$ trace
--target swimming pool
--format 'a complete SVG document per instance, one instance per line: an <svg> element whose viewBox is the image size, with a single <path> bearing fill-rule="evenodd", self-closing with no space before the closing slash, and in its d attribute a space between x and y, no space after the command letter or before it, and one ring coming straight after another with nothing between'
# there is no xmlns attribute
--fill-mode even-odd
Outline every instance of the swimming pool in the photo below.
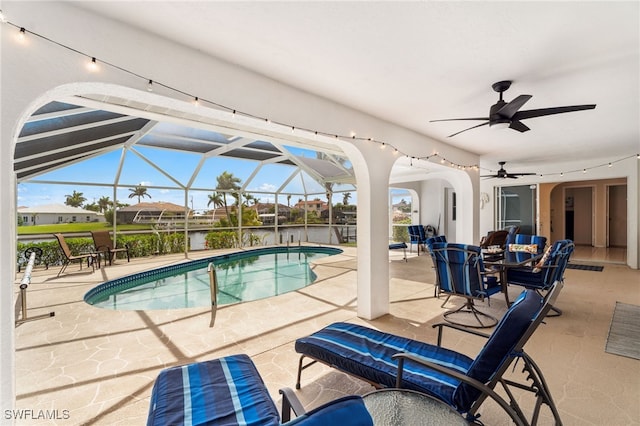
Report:
<svg viewBox="0 0 640 426"><path fill-rule="evenodd" d="M100 308L119 310L142 310L186 308L211 306L211 297L209 279L207 268L211 262L215 265L218 287L217 299L219 305L229 304L266 298L302 288L314 282L317 277L310 267L309 260L338 254L343 251L337 248L300 246L301 247L271 247L220 255L159 268L123 277L103 283L87 292L84 297L85 302Z"/></svg>

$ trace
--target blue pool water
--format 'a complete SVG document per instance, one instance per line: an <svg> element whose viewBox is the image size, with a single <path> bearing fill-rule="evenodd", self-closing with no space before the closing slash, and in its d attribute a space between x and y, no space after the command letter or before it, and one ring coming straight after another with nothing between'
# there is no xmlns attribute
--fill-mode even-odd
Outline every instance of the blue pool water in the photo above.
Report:
<svg viewBox="0 0 640 426"><path fill-rule="evenodd" d="M300 289L312 283L316 277L309 264L309 260L341 253L341 249L325 247L271 247L212 257L160 268L120 278L103 283L89 291L84 297L85 302L97 307L118 310L140 310L169 309L212 306L207 267L211 261L215 266L218 285L218 305L228 304L261 299Z"/></svg>

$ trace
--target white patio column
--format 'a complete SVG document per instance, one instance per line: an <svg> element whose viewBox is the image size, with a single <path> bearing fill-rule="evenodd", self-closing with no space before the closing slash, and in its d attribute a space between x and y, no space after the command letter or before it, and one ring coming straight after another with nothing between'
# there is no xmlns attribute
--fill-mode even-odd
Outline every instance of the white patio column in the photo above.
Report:
<svg viewBox="0 0 640 426"><path fill-rule="evenodd" d="M350 155L354 168L358 185L357 200L357 315L365 319L373 319L381 316L389 312L389 269L388 246L389 242L388 227L389 220L388 197L389 176L393 165L397 158L389 149L381 153L380 144L368 143L358 146L359 155Z"/></svg>

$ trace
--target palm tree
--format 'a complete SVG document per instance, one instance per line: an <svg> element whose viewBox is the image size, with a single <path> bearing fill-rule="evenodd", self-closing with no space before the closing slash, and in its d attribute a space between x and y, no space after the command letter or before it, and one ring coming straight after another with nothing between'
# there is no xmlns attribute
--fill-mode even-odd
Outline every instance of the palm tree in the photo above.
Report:
<svg viewBox="0 0 640 426"><path fill-rule="evenodd" d="M208 195L209 200L207 204L207 206L209 206L213 204L214 210L212 220L215 220L215 209L216 209L223 206L224 205L223 198L221 194L217 192L213 192L212 194Z"/></svg>
<svg viewBox="0 0 640 426"><path fill-rule="evenodd" d="M66 205L74 207L81 207L82 205L86 200L86 199L81 192L78 192L74 190L72 194L73 195L65 195L66 198L65 203Z"/></svg>
<svg viewBox="0 0 640 426"><path fill-rule="evenodd" d="M239 190L240 188L241 179L235 177L231 172L225 171L216 178L217 182L216 188L220 190ZM229 225L231 222L230 216L229 214L227 200L225 191L222 192L223 200L223 204ZM233 196L237 199L237 194Z"/></svg>
<svg viewBox="0 0 640 426"><path fill-rule="evenodd" d="M105 212L111 207L113 203L111 201L108 196L104 196L99 199L97 203L100 209L100 212L104 213Z"/></svg>
<svg viewBox="0 0 640 426"><path fill-rule="evenodd" d="M152 198L150 194L148 194L147 189L144 185L139 185L134 188L129 188L129 191L131 191L131 194L129 194L129 198L133 198L137 196L139 204L141 202L141 198L147 197Z"/></svg>
<svg viewBox="0 0 640 426"><path fill-rule="evenodd" d="M351 197L351 193L348 192L343 194L343 205L346 206L348 205L349 200Z"/></svg>

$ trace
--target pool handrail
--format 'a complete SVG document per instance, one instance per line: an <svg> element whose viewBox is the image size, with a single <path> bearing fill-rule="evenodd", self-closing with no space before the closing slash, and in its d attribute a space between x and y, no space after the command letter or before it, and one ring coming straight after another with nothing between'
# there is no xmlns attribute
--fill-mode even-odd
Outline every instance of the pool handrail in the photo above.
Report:
<svg viewBox="0 0 640 426"><path fill-rule="evenodd" d="M210 262L207 267L207 271L209 275L210 282L211 302L211 319L209 327L214 327L217 310L217 276L214 264L213 262Z"/></svg>

